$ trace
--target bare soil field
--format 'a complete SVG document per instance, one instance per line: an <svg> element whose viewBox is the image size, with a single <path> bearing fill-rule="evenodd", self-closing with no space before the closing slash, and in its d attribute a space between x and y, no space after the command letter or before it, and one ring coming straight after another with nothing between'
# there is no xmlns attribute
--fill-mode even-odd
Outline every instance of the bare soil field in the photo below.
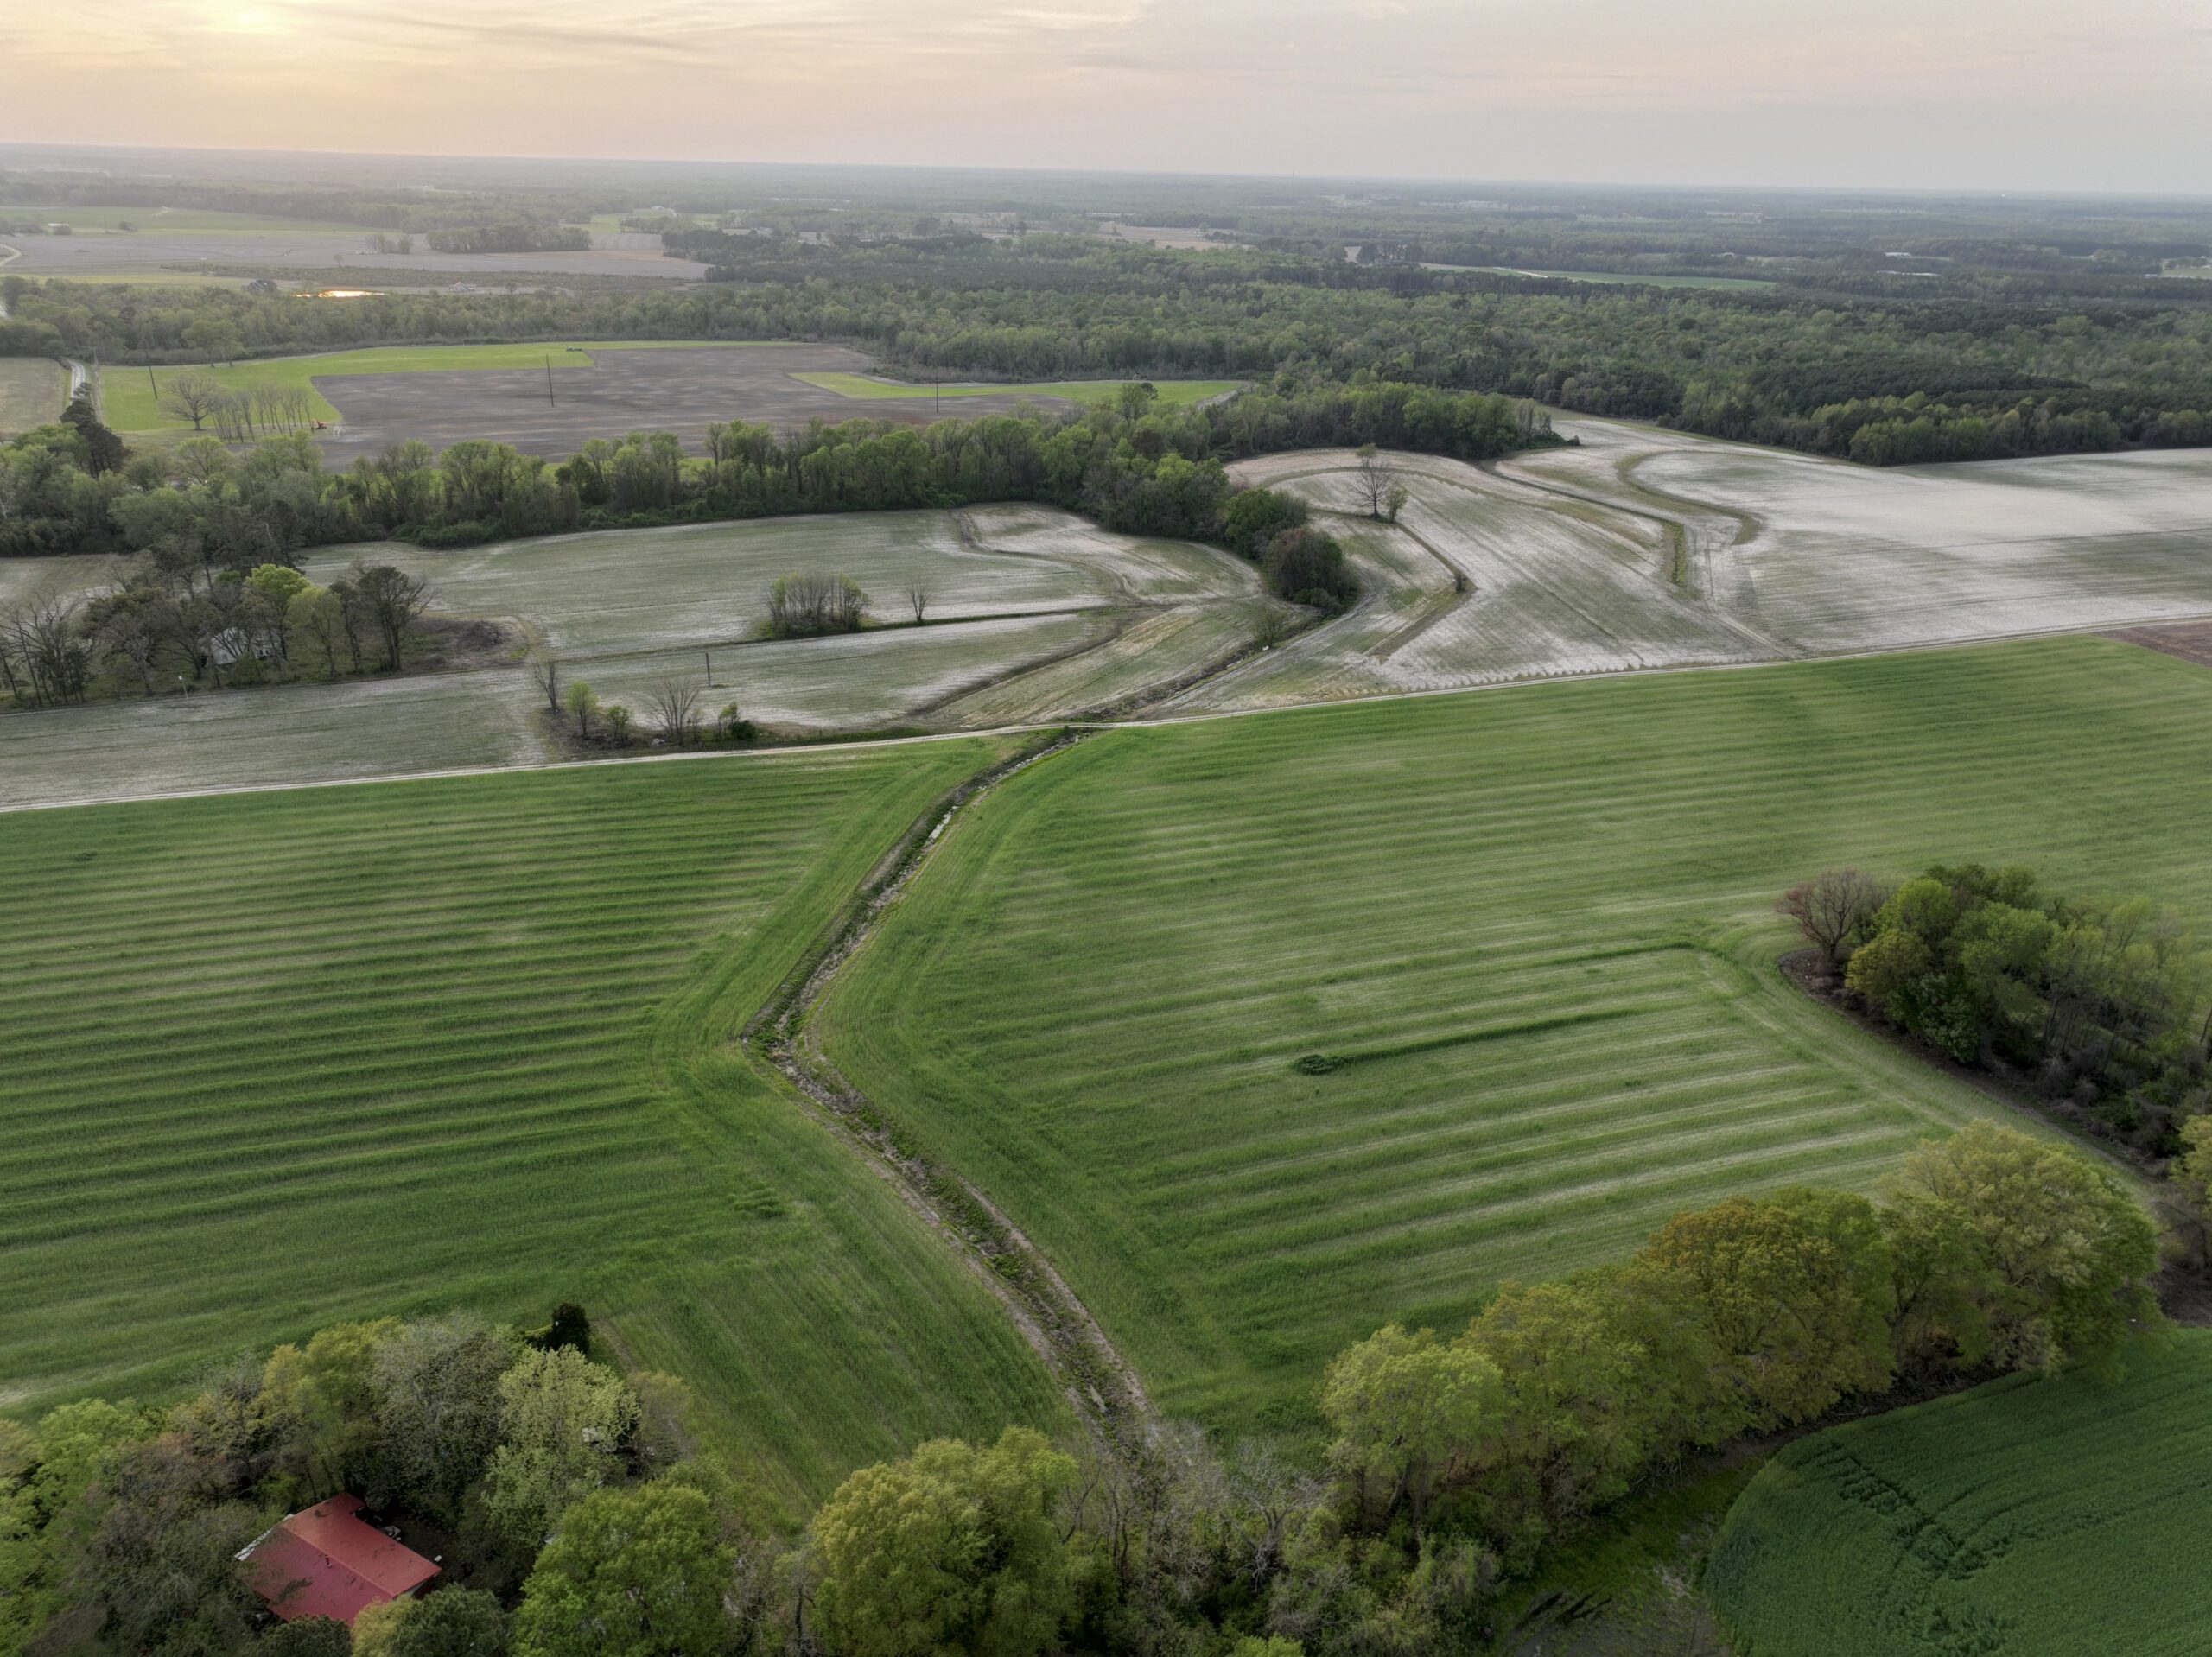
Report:
<svg viewBox="0 0 2212 1657"><path fill-rule="evenodd" d="M2177 657L2204 667L2212 668L2212 622L2193 622L2116 630L2107 636Z"/></svg>
<svg viewBox="0 0 2212 1657"><path fill-rule="evenodd" d="M801 371L864 372L874 365L863 354L841 346L806 344L747 344L725 349L596 351L588 367L570 367L556 377L550 404L543 370L476 370L318 377L315 387L344 416L324 444L332 464L340 465L410 438L442 448L455 441L481 438L507 442L530 454L566 458L592 437L614 438L633 429L674 430L695 453L702 452L705 425L735 418L785 425L867 418L925 425L938 416L933 402L922 399L855 400L791 378ZM1072 408L1072 402L1035 397L965 397L946 403L945 417L974 417L1041 403Z"/></svg>
<svg viewBox="0 0 2212 1657"><path fill-rule="evenodd" d="M422 247L410 254L376 253L361 234L303 232L256 233L230 232L140 234L98 232L15 238L10 243L22 251L10 269L24 276L93 277L111 272L242 266L294 269L322 276L353 269L435 271L496 284L512 276L535 278L560 275L657 277L670 280L697 280L706 273L702 263L664 257L656 238L630 234L595 235L592 249L562 252L481 254L438 253Z"/></svg>

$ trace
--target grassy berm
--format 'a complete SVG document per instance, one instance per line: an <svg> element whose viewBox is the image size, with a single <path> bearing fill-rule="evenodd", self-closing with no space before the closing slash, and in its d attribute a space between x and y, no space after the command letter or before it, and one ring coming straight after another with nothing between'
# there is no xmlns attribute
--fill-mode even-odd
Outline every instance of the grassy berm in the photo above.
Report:
<svg viewBox="0 0 2212 1657"><path fill-rule="evenodd" d="M997 751L980 740L894 752L407 783L0 816L0 1410L20 1417L70 1394L169 1396L212 1364L347 1317L467 1307L532 1322L563 1298L583 1302L620 1358L684 1376L763 1514L797 1520L847 1470L947 1431L994 1435L1007 1420L1060 1425L1059 1398L993 1298L875 1173L752 1072L729 1045L832 911L908 822Z"/></svg>
<svg viewBox="0 0 2212 1657"><path fill-rule="evenodd" d="M2212 1331L2185 1330L2162 1352L2134 1354L2119 1378L2080 1372L2056 1380L2016 1375L1955 1397L1829 1431L1790 1446L1758 1475L1725 1521L1705 1576L1708 1596L1734 1633L1739 1657L2197 1657L2212 1628L2212 1576L2187 1538L2200 1528L2212 1474Z"/></svg>
<svg viewBox="0 0 2212 1657"><path fill-rule="evenodd" d="M1676 1210L1790 1181L1872 1189L1915 1143L2002 1104L1855 1027L1789 986L1774 963L1796 941L1771 908L1782 889L1830 865L1902 876L1935 861L2028 862L2061 891L2146 894L2212 918L2202 825L2211 818L2212 674L2115 641L2078 639L1867 659L1560 684L1109 733L1023 773L953 826L923 878L827 1002L820 1028L841 1068L925 1148L977 1181L1053 1260L1170 1409L1232 1430L1313 1431L1313 1392L1330 1355L1392 1319L1458 1329L1501 1280L1543 1279L1627 1252Z"/></svg>

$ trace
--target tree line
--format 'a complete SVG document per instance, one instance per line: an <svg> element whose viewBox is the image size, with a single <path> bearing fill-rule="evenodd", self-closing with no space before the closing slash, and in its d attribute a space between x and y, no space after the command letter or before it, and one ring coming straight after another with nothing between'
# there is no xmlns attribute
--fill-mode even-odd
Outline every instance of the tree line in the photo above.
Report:
<svg viewBox="0 0 2212 1657"><path fill-rule="evenodd" d="M1440 1657L1484 1636L1498 1586L1644 1478L1743 1435L1793 1425L1914 1380L2114 1362L2163 1324L2144 1280L2157 1260L2151 1221L2107 1171L2049 1142L1980 1121L1911 1155L1883 1201L1806 1187L1737 1198L1675 1216L1630 1260L1545 1284L1505 1286L1456 1335L1389 1324L1340 1354L1319 1381L1320 1455L1254 1441L1226 1449L1175 1425L1122 1446L1061 1445L1020 1426L985 1444L940 1439L849 1476L795 1538L756 1527L690 1426L682 1383L590 1362L588 1321L572 1306L528 1335L467 1317L342 1324L219 1372L199 1395L172 1410L79 1402L0 1434L0 1657L16 1657L57 1616L94 1620L108 1644L157 1657L266 1652L268 1657L911 1657L940 1652L1227 1654L1234 1657ZM237 1550L280 1513L344 1489L448 1536L446 1585L344 1628L295 1624L256 1632Z"/></svg>
<svg viewBox="0 0 2212 1657"><path fill-rule="evenodd" d="M2203 441L2212 410L2212 309L2183 282L2145 286L2146 297L1918 292L1895 281L1868 293L1641 289L1397 265L1376 267L1269 248L1183 252L1076 237L825 246L730 235L715 254L728 281L659 292L594 290L505 296L397 290L337 306L296 295L113 288L3 277L13 315L0 324L0 351L183 363L232 346L246 356L379 343L577 338L837 340L873 351L895 365L1014 380L1090 377L1232 376L1302 386L1367 376L1449 389L1484 389L1588 413L1652 419L1712 435L1848 455L1863 427L1888 421L1961 428L1932 444L1924 432L1866 437L1855 457L1874 463ZM1939 412L1838 414L1853 403L1916 397Z"/></svg>
<svg viewBox="0 0 2212 1657"><path fill-rule="evenodd" d="M214 436L191 437L168 452L133 454L78 400L68 419L0 444L0 551L18 554L122 552L134 560L115 588L82 603L38 600L10 612L0 659L19 703L80 700L91 694L150 694L182 675L216 684L397 668L427 596L391 565L367 568L327 592L277 594L271 586L311 546L393 538L442 547L554 532L814 512L950 506L1007 498L1046 501L1083 512L1115 530L1222 543L1254 559L1282 595L1329 610L1347 603L1357 590L1335 542L1304 526L1302 508L1270 528L1300 530L1277 545L1229 525L1238 504L1221 458L1270 450L1373 441L1477 459L1551 439L1544 415L1506 398L1397 385L1332 388L1290 397L1254 395L1204 409L1161 409L1140 392L1112 409L941 421L924 429L868 419L787 430L737 421L709 426L702 460L666 432L594 441L558 466L493 441L461 441L441 454L411 441L333 474L306 434L270 438L236 455ZM796 587L785 595L792 620L803 620Z"/></svg>
<svg viewBox="0 0 2212 1657"><path fill-rule="evenodd" d="M1851 869L1830 870L1783 894L1779 907L1801 927L1824 979L1876 1018L1959 1061L2016 1080L2089 1127L2156 1157L2176 1152L2185 1125L2212 1112L2211 1025L2204 956L2183 923L2143 898L2096 901L2046 892L2031 869L1937 865L1894 886Z"/></svg>

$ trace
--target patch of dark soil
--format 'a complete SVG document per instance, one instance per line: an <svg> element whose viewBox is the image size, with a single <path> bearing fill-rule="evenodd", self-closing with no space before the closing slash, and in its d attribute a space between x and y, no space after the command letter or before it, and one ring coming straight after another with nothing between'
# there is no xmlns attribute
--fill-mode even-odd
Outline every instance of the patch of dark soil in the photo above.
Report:
<svg viewBox="0 0 2212 1657"><path fill-rule="evenodd" d="M504 619L469 618L430 618L418 623L410 640L408 667L415 670L456 670L510 664L523 654L529 640L520 624Z"/></svg>
<svg viewBox="0 0 2212 1657"><path fill-rule="evenodd" d="M2149 625L2110 631L2103 636L2131 643L2206 667L2212 667L2212 621L2192 621Z"/></svg>

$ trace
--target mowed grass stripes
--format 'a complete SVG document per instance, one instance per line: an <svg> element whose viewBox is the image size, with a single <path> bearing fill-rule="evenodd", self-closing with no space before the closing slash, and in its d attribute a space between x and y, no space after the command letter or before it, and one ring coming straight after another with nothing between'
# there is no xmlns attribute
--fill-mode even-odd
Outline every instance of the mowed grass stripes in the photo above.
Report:
<svg viewBox="0 0 2212 1657"><path fill-rule="evenodd" d="M1627 1251L1675 1209L1791 1180L1873 1187L1913 1143L1994 1104L1802 1000L1772 966L1793 940L1770 909L1783 886L1832 863L1896 873L1967 857L2034 863L2062 890L2150 893L2212 913L2202 825L2212 819L2212 674L2132 647L2087 638L1869 660L1570 684L1103 734L1015 778L961 822L822 1013L824 1039L843 1070L931 1151L976 1179L1052 1256L1170 1407L1232 1428L1308 1426L1319 1371L1333 1351L1392 1318L1457 1326L1501 1280L1547 1277ZM1294 1068L1313 1051L1346 1060L1323 1076Z"/></svg>
<svg viewBox="0 0 2212 1657"><path fill-rule="evenodd" d="M561 1298L583 1300L629 1358L683 1374L770 1510L798 1516L845 1471L931 1434L1061 1419L1052 1386L986 1292L874 1174L730 1054L728 1044L869 866L930 801L998 752L980 740L904 751L438 781L0 816L0 1406L19 1414L68 1394L173 1392L211 1363L344 1317L465 1307L533 1320Z"/></svg>

